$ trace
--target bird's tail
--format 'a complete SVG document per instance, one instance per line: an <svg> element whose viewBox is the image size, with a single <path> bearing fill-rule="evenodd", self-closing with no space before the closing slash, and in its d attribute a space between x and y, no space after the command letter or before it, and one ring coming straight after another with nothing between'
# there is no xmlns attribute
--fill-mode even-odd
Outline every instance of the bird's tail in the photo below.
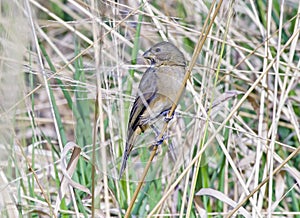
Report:
<svg viewBox="0 0 300 218"><path fill-rule="evenodd" d="M133 147L133 144L135 139L137 135L135 132L131 131L132 132L129 132L126 142L125 150L124 151L123 155L122 162L119 175L119 180L120 180L123 174L126 167L127 161L130 153Z"/></svg>
<svg viewBox="0 0 300 218"><path fill-rule="evenodd" d="M126 147L123 155L121 169L120 167L119 180L120 180L123 174L126 167L127 160L129 156L129 152L130 153L127 148L132 147L132 145L129 145L126 141Z"/></svg>

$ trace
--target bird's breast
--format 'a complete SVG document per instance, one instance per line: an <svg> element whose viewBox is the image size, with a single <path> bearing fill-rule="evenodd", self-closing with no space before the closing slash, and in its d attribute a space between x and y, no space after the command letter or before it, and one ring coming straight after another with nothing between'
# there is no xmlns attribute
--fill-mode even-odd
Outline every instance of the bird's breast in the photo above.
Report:
<svg viewBox="0 0 300 218"><path fill-rule="evenodd" d="M170 99L170 101L174 102L180 89L182 85L185 71L184 67L174 66L164 66L166 67L162 67L158 70L156 70L157 80L157 89L158 93L165 96Z"/></svg>

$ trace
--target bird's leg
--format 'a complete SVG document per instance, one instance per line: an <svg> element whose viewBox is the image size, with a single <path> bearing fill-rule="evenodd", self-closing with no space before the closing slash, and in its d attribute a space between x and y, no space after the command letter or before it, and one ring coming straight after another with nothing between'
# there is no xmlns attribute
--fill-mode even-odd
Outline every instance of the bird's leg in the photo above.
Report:
<svg viewBox="0 0 300 218"><path fill-rule="evenodd" d="M158 146L163 143L163 142L167 137L164 136L166 135L161 136L163 137L159 139L160 133L160 132L154 125L153 123L152 125L149 126L153 129L153 130L155 134L156 141L155 146Z"/></svg>
<svg viewBox="0 0 300 218"><path fill-rule="evenodd" d="M156 139L158 137L160 133L158 129L156 128L154 124L151 124L150 126L153 131L154 131Z"/></svg>
<svg viewBox="0 0 300 218"><path fill-rule="evenodd" d="M152 124L151 126L150 124L151 130L152 128L155 134L156 140L156 142L149 147L150 152L151 151L155 148L153 147L158 147L160 145L164 142L164 140L168 138L168 135L167 137L165 133L162 137L163 138L158 138L160 134L159 130ZM170 142L169 144L168 142L169 153L168 153L173 162L175 162L177 158L177 155L176 157L174 146L172 142Z"/></svg>
<svg viewBox="0 0 300 218"><path fill-rule="evenodd" d="M161 139L160 137L159 139L160 134L159 130L153 125L155 124L150 125L150 126L153 130L155 134L156 142L149 148L152 150L154 146L158 146L163 143L163 141L167 138L164 134Z"/></svg>

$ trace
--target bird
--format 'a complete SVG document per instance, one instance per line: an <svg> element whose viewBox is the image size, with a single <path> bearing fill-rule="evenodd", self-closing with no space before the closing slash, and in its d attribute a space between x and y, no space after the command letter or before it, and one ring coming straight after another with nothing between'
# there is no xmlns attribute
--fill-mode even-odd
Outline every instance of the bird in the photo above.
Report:
<svg viewBox="0 0 300 218"><path fill-rule="evenodd" d="M164 41L154 45L143 54L144 59L150 62L150 66L144 73L139 84L136 97L130 112L128 124L126 143L119 175L120 180L126 167L126 165L129 155L133 148L136 138L150 127L154 130L155 134L158 135L158 130L154 127L154 123L161 117L167 115L173 104L176 101L177 95L182 86L183 80L185 74L186 62L183 54L176 46L169 42Z"/></svg>

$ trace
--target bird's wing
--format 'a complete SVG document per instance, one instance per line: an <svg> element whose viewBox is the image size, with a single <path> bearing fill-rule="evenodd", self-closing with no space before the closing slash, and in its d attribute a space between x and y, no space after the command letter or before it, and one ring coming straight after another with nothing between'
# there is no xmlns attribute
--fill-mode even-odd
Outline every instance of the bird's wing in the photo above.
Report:
<svg viewBox="0 0 300 218"><path fill-rule="evenodd" d="M133 107L131 111L130 116L127 133L127 137L125 149L123 155L122 166L121 166L119 178L120 176L120 179L126 167L126 163L130 153L133 147L136 136L140 133L137 133L137 128L141 125L143 125L140 118L146 109L146 105L149 104L144 105L144 99L142 102L141 97L138 97L134 103ZM144 97L146 102L148 98L148 101L151 101L152 96L154 96L153 94L149 94L147 95L143 95L143 99ZM142 127L141 127L140 131L143 131Z"/></svg>
<svg viewBox="0 0 300 218"><path fill-rule="evenodd" d="M156 80L155 69L151 67L147 69L142 78L139 85L137 96L131 110L129 118L127 134L127 138L125 150L123 154L122 166L121 166L119 178L121 178L122 174L126 167L126 163L130 153L133 147L133 144L135 139L138 134L136 131L138 127L143 125L144 119L141 119L141 117L147 108L151 101L155 98L156 94ZM143 131L143 129L140 130Z"/></svg>
<svg viewBox="0 0 300 218"><path fill-rule="evenodd" d="M140 118L152 100L155 98L157 90L156 89L157 77L155 73L155 68L150 67L147 70L144 74L139 84L137 96L131 110L129 119L128 128L128 136L130 136L130 130L135 131L138 126L143 125L142 121Z"/></svg>

